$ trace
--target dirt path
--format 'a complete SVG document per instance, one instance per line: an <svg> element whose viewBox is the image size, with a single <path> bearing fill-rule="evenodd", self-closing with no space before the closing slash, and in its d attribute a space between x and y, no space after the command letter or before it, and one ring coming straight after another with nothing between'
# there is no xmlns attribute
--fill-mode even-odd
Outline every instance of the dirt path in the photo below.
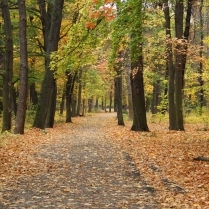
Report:
<svg viewBox="0 0 209 209"><path fill-rule="evenodd" d="M39 147L37 152L28 158L32 161L39 162L39 166L45 166L45 169L33 175L26 175L7 183L4 187L0 188L0 209L15 208L20 209L24 208L39 209L46 208L53 209L64 208L75 209L85 208L90 209L96 208L100 209L105 208L124 208L137 209L141 208L148 209L155 209L159 208L155 201L154 197L155 193L154 188L148 186L140 175L140 171L137 170L128 153L124 153L115 146L106 141L106 136L103 128L110 117L115 117L115 115L106 113L84 118L80 124L72 126L74 130L69 133L63 131L62 135L58 136L53 136L57 139L52 143L44 144Z"/></svg>

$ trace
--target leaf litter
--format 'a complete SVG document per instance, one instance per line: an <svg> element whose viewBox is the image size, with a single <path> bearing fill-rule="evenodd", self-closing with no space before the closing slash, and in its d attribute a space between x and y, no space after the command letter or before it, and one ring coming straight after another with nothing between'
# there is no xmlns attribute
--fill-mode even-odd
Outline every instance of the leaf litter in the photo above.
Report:
<svg viewBox="0 0 209 209"><path fill-rule="evenodd" d="M104 113L89 117L74 118L74 123L68 124L58 124L55 128L42 131L35 129L31 129L24 135L18 136L10 135L7 144L0 147L0 208L44 208L156 208L209 209L209 163L193 159L199 156L209 156L209 131L203 131L195 125L187 123L185 132L175 131L168 131L167 125L162 122L149 124L151 132L134 132L130 131L131 122L127 122L125 127L117 126L114 113Z"/></svg>
<svg viewBox="0 0 209 209"><path fill-rule="evenodd" d="M41 131L37 129L31 129L25 135L11 138L6 146L1 147L1 152L0 159L1 163L0 178L0 208L71 208L155 208L160 208L155 199L154 189L142 178L131 158L129 154L120 150L117 144L110 143L107 139L106 129L105 124L109 123L109 118L114 118L113 115L102 114L89 117L75 118L73 124L59 124L53 129L48 129Z"/></svg>

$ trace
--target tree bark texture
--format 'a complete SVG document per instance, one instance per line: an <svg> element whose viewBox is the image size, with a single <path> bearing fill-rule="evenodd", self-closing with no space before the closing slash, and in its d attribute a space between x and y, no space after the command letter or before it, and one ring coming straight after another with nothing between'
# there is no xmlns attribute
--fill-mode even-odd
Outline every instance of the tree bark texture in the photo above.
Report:
<svg viewBox="0 0 209 209"><path fill-rule="evenodd" d="M45 127L49 128L53 128L54 124L54 119L56 110L56 106L57 90L57 86L56 81L54 78L52 88L50 94L50 100L47 114L47 118L45 123Z"/></svg>
<svg viewBox="0 0 209 209"><path fill-rule="evenodd" d="M2 14L4 22L5 38L5 49L4 62L3 81L3 117L2 132L11 130L11 125L12 109L11 105L12 97L12 83L13 63L13 42L12 31L12 27L9 9L8 0L1 0L1 4Z"/></svg>
<svg viewBox="0 0 209 209"><path fill-rule="evenodd" d="M145 101L144 90L143 71L143 60L142 55L143 54L139 55L138 60L131 63L131 67L132 71L131 76L132 98L133 104L133 112L134 114L133 119L133 123L131 129L131 130L136 131L149 131L148 124L147 126L146 112Z"/></svg>

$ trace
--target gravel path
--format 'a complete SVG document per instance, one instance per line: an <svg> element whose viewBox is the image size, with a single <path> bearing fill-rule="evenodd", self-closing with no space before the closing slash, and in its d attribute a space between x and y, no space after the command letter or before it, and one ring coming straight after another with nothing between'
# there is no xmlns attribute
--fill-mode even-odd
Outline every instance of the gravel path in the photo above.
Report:
<svg viewBox="0 0 209 209"><path fill-rule="evenodd" d="M5 187L0 189L0 209L14 208L21 209L29 208L32 209L40 209L44 208L55 209L67 208L72 209L79 209L83 208L90 209L96 209L109 208L113 209L120 208L137 209L141 208L148 209L155 209L159 208L154 197L155 193L154 188L149 187L140 175L128 153L124 153L114 145L109 143L105 140L106 136L104 130L104 124L108 121L108 117L116 117L112 114L106 113L90 117L86 117L81 124L74 126L74 131L70 134L64 133L60 136L53 136L58 138L56 143L41 145L38 152L31 157L31 160L41 163L46 167L45 171L34 175L28 175L17 179L12 185L8 183Z"/></svg>

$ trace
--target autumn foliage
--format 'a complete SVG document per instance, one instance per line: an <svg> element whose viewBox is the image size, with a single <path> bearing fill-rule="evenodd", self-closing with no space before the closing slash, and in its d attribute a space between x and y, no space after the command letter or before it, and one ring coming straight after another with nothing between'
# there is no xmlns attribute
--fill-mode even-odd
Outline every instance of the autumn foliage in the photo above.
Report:
<svg viewBox="0 0 209 209"><path fill-rule="evenodd" d="M116 17L115 12L116 14L116 11L114 7L114 1L110 0L104 0L99 8L97 8L97 4L100 2L97 0L92 0L92 3L88 10L89 10L89 22L86 23L86 28L91 29L95 28L96 24L94 22L99 19L101 18L105 18L106 21L110 21L114 19Z"/></svg>

